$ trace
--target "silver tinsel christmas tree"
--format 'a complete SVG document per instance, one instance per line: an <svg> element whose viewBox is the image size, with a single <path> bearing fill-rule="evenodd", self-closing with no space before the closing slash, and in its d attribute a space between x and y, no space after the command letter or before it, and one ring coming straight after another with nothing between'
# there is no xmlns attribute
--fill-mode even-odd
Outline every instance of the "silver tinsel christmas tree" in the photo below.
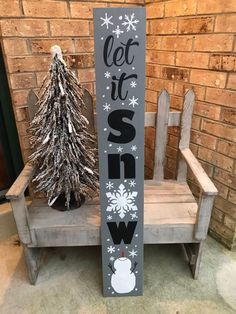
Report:
<svg viewBox="0 0 236 314"><path fill-rule="evenodd" d="M30 157L30 161L37 165L37 171L33 181L37 182L37 190L45 193L48 199L49 206L52 206L59 196L63 195L65 199L65 207L69 210L72 196L80 204L87 197L92 197L98 189L98 174L95 168L97 159L95 149L92 149L95 138L87 130L88 121L82 113L82 109L85 105L82 98L83 94L83 90L79 82L74 74L66 65L62 57L60 47L54 45L53 50L53 58L49 73L45 79L40 90L38 104L39 108L30 126L31 140L32 147L34 151Z"/></svg>

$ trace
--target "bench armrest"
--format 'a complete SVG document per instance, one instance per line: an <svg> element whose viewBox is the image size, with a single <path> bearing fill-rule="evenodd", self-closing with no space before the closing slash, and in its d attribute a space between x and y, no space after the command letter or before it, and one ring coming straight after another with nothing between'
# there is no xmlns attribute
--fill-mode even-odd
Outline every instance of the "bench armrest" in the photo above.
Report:
<svg viewBox="0 0 236 314"><path fill-rule="evenodd" d="M218 191L213 183L208 176L199 162L188 147L184 149L180 149L181 154L185 161L192 171L202 190L205 195L217 195Z"/></svg>
<svg viewBox="0 0 236 314"><path fill-rule="evenodd" d="M15 181L8 191L6 195L6 198L10 200L18 199L19 198L23 196L25 191L29 184L35 172L36 167L28 162Z"/></svg>

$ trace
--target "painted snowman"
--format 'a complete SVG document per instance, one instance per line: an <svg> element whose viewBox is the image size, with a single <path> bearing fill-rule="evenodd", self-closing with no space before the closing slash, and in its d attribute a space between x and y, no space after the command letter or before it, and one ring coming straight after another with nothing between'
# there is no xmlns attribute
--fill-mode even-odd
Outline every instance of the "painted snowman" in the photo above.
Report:
<svg viewBox="0 0 236 314"><path fill-rule="evenodd" d="M114 263L114 266L115 270L112 275L111 278L111 285L115 292L120 293L127 293L131 292L134 288L136 284L136 278L134 272L133 273L134 269L132 270L131 269L132 263L129 258L123 257L119 257L121 258L116 259ZM134 268L137 266L135 264Z"/></svg>

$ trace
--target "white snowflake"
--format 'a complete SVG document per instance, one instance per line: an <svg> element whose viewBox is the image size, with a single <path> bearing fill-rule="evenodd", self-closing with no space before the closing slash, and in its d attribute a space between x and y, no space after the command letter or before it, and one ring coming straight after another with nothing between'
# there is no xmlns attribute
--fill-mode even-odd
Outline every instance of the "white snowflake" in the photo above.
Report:
<svg viewBox="0 0 236 314"><path fill-rule="evenodd" d="M135 88L137 85L138 84L134 81L130 81L132 82L130 84L131 88Z"/></svg>
<svg viewBox="0 0 236 314"><path fill-rule="evenodd" d="M112 220L112 216L110 215L108 215L107 218L107 220Z"/></svg>
<svg viewBox="0 0 236 314"><path fill-rule="evenodd" d="M112 31L117 37L118 39L122 33L124 33L124 31L122 31L119 27L119 26L118 24L116 29Z"/></svg>
<svg viewBox="0 0 236 314"><path fill-rule="evenodd" d="M132 145L131 147L131 151L136 151L137 150L137 146L136 145Z"/></svg>
<svg viewBox="0 0 236 314"><path fill-rule="evenodd" d="M107 103L106 102L103 106L103 110L108 112L111 108L111 105Z"/></svg>
<svg viewBox="0 0 236 314"><path fill-rule="evenodd" d="M109 204L106 209L106 211L111 212L112 210L115 214L117 212L122 219L124 218L127 212L132 211L137 211L138 209L136 205L134 203L135 199L138 194L139 193L135 191L131 192L128 192L123 184L120 184L118 189L117 191L113 193L109 192L106 193L107 199L108 197Z"/></svg>
<svg viewBox="0 0 236 314"><path fill-rule="evenodd" d="M106 182L106 189L110 189L109 190L113 188L114 188L114 182L113 184L110 180L107 184Z"/></svg>
<svg viewBox="0 0 236 314"><path fill-rule="evenodd" d="M110 261L114 261L115 259L112 255L110 258Z"/></svg>
<svg viewBox="0 0 236 314"><path fill-rule="evenodd" d="M123 149L120 145L117 149L118 152L122 152L123 150Z"/></svg>
<svg viewBox="0 0 236 314"><path fill-rule="evenodd" d="M135 219L139 218L138 217L136 213L135 211L135 213L131 213L130 215L132 220Z"/></svg>
<svg viewBox="0 0 236 314"><path fill-rule="evenodd" d="M130 254L128 255L131 256L133 259L136 255L137 257L137 250L136 252L133 248L132 251L129 251Z"/></svg>
<svg viewBox="0 0 236 314"><path fill-rule="evenodd" d="M109 78L111 77L111 73L107 71L104 73L104 77L108 79Z"/></svg>
<svg viewBox="0 0 236 314"><path fill-rule="evenodd" d="M138 98L135 99L134 95L130 100L129 98L130 103L128 104L133 106L134 109L135 105L139 105L138 104L137 100L138 102Z"/></svg>
<svg viewBox="0 0 236 314"><path fill-rule="evenodd" d="M104 21L103 22L101 25L101 26L106 25L106 28L109 29L109 24L113 25L113 22L109 21L111 20L113 16L108 17L107 14L108 13L105 13L105 17L104 18L102 17L99 18Z"/></svg>
<svg viewBox="0 0 236 314"><path fill-rule="evenodd" d="M135 15L133 12L130 16L125 14L125 21L121 24L124 25L126 27L126 31L129 32L132 28L132 30L136 31L136 25L138 24L139 20L137 19L135 19Z"/></svg>
<svg viewBox="0 0 236 314"><path fill-rule="evenodd" d="M111 246L107 247L107 252L113 254L111 253L115 252L115 247L114 246Z"/></svg>
<svg viewBox="0 0 236 314"><path fill-rule="evenodd" d="M130 180L129 184L130 186L131 187L135 187L136 183L135 180Z"/></svg>

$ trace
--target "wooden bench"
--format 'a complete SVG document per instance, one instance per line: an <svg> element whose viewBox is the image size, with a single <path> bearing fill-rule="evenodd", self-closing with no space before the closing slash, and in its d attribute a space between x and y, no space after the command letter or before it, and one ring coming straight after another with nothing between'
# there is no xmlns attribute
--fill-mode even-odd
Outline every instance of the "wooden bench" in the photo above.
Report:
<svg viewBox="0 0 236 314"><path fill-rule="evenodd" d="M169 111L169 97L167 92L163 90L158 101L158 113L150 112L145 114L145 127L156 127L154 175L153 180L145 181L144 200L144 244L165 243L183 243L189 260L189 264L194 278L198 277L203 242L206 238L214 199L217 190L189 148L191 124L194 101L194 94L191 90L186 94L182 113ZM69 246L79 246L100 245L100 207L98 198L86 202L81 208L70 211L60 212L48 207L46 200L34 198L29 206L26 205L24 193L31 181L35 170L33 166L28 163L8 192L6 197L10 200L20 239L24 249L25 257L31 283L35 285L40 265L40 249L44 247ZM168 126L177 126L180 125L179 162L177 180L164 180L164 165ZM201 194L198 204L192 194L186 181L187 165L191 168L192 172L200 186ZM92 98L87 91L84 96L88 108L87 116L90 120L90 127L93 132Z"/></svg>

